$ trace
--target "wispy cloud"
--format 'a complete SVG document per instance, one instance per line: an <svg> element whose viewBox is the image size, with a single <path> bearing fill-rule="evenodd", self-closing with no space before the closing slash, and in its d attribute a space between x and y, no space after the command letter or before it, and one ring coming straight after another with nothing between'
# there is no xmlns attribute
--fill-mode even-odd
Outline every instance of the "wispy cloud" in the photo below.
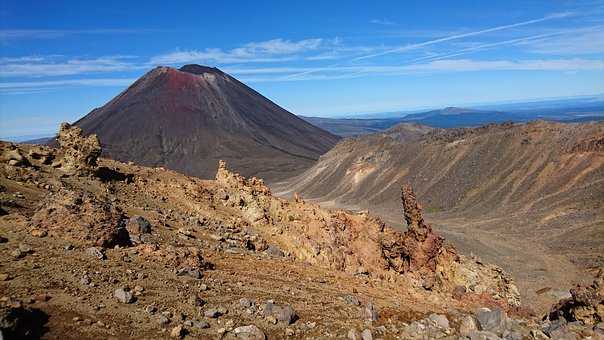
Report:
<svg viewBox="0 0 604 340"><path fill-rule="evenodd" d="M215 48L209 48L202 50L197 50L177 51L157 56L151 58L150 63L156 65L177 64L197 62L206 63L229 63L252 62L274 62L291 60L291 56L295 54L318 50L320 47L333 42L318 38L295 41L280 39L276 39L260 42L251 42L239 47L230 50L226 50Z"/></svg>
<svg viewBox="0 0 604 340"><path fill-rule="evenodd" d="M394 53L398 53L407 51L427 46L441 43L453 40L476 36L489 33L514 28L538 23L550 20L564 18L572 15L572 13L561 13L553 14L540 18L506 25L498 26L482 30L452 35L445 37L431 40L420 43L412 44L407 45L381 52L357 57L352 60L362 60Z"/></svg>
<svg viewBox="0 0 604 340"><path fill-rule="evenodd" d="M240 76L245 82L263 82L286 81L347 79L365 76L394 76L418 74L465 72L494 71L566 71L570 72L583 71L604 71L604 60L597 60L576 58L566 59L496 60L449 59L443 60L435 60L407 65L365 65L330 67L300 67L296 68L288 67L249 69L232 69L227 71ZM306 71L303 77L283 77L279 74L299 74Z"/></svg>
<svg viewBox="0 0 604 340"><path fill-rule="evenodd" d="M66 30L44 29L4 29L0 30L0 40L38 39L53 39L60 38L72 35L93 34L134 34L158 32L164 30L150 29L138 29L119 28L115 29L102 29L80 30Z"/></svg>
<svg viewBox="0 0 604 340"><path fill-rule="evenodd" d="M144 67L131 62L132 56L109 56L90 59L77 58L62 60L56 56L27 56L18 58L0 58L0 76L5 77L39 77L58 76L73 75L89 73L101 73L127 71Z"/></svg>
<svg viewBox="0 0 604 340"><path fill-rule="evenodd" d="M429 46L451 41L465 38L472 37L494 32L501 31L534 24L556 19L560 19L574 15L573 13L568 12L551 14L540 18L510 24L493 27L486 29L459 34L455 34L440 38L426 41L420 43L410 44L391 49L384 50L376 53L367 54L355 57L347 61L348 63L352 63L390 54L396 53L400 53L422 48ZM306 75L315 71L306 71L298 74L294 74L286 77L287 78L294 78ZM344 63L342 62L328 66L333 67L341 66Z"/></svg>
<svg viewBox="0 0 604 340"><path fill-rule="evenodd" d="M387 26L394 26L398 25L397 23L388 19L382 18L384 19L374 19L370 20L370 23L378 25Z"/></svg>
<svg viewBox="0 0 604 340"><path fill-rule="evenodd" d="M553 33L543 34L526 37L495 42L491 43L481 44L472 44L472 47L462 49L451 52L441 53L432 54L427 56L418 58L411 60L411 62L415 62L427 60L440 60L485 50L508 45L520 45L536 41L541 41L544 39L566 33L564 32L557 32Z"/></svg>
<svg viewBox="0 0 604 340"><path fill-rule="evenodd" d="M449 71L456 72L479 71L515 71L519 70L532 71L579 71L604 70L604 61L587 59L571 58L573 59L559 59L551 60L547 59L527 60L516 61L504 60L497 60L487 61L463 59L453 59L433 61L425 64L412 65L408 66L408 70L419 71Z"/></svg>
<svg viewBox="0 0 604 340"><path fill-rule="evenodd" d="M116 87L123 86L127 86L133 83L137 79L127 78L91 78L89 79L77 79L55 80L36 81L24 82L0 82L0 92L7 93L14 93L18 92L46 90L56 88L60 88L68 86L111 86Z"/></svg>
<svg viewBox="0 0 604 340"><path fill-rule="evenodd" d="M604 53L604 26L599 26L597 27L581 30L575 30L556 39L541 40L528 42L525 44L530 52L544 54L569 55L589 54Z"/></svg>
<svg viewBox="0 0 604 340"><path fill-rule="evenodd" d="M366 76L394 76L420 74L464 72L495 71L564 71L568 72L587 71L604 71L604 60L598 60L578 58L564 59L496 60L451 59L429 61L407 65L364 65L329 67L273 67L251 68L225 68L225 71L238 77L243 81L251 83L266 82L348 79ZM51 80L22 82L0 82L0 93L10 94L27 93L71 86L101 86L124 87L133 83L136 79L128 78L87 78L83 79ZM283 75L303 74L305 76L291 77L284 77Z"/></svg>
<svg viewBox="0 0 604 340"><path fill-rule="evenodd" d="M558 13L531 20L479 30L452 33L443 37L397 47L381 45L353 45L340 39L312 38L299 40L277 39L247 43L230 49L208 48L197 50L179 50L146 58L129 56L107 56L94 58L68 57L59 55L8 57L0 57L0 77L14 78L15 82L7 81L0 83L0 93L24 93L28 91L41 91L63 86L125 86L134 79L107 77L101 79L86 75L104 73L113 75L120 72L144 70L156 65L178 65L188 63L199 63L219 65L226 71L250 82L337 79L374 75L382 76L434 72L457 72L515 70L571 71L602 70L602 60L561 57L562 54L575 55L604 52L603 26L598 26L576 29L536 31L545 33L492 42L493 36L487 33L500 32L551 20L569 17L572 13ZM459 56L506 46L522 47L524 52L552 55L526 60L513 60L510 56L504 60L453 59ZM387 59L369 60L376 57L418 49L405 61L395 65ZM85 79L26 81L22 78L36 78L81 75ZM467 42L464 38L488 35L488 39ZM461 41L468 47L446 51ZM296 61L288 64L293 66L279 66L288 61ZM325 65L327 60L336 60L330 65ZM39 34L53 33L45 30ZM425 48L440 44L437 48Z"/></svg>

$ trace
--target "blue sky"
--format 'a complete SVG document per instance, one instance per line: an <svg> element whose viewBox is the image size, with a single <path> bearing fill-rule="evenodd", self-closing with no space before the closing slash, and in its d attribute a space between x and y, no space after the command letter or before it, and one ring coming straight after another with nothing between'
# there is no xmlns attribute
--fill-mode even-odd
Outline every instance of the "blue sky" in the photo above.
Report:
<svg viewBox="0 0 604 340"><path fill-rule="evenodd" d="M604 1L378 1L232 1L228 2L184 1L161 2L147 1L0 1L0 137L54 133L60 121L73 121L109 100L150 69L158 65L180 66L189 62L220 67L295 114L327 116L528 99L572 96L604 93Z"/></svg>

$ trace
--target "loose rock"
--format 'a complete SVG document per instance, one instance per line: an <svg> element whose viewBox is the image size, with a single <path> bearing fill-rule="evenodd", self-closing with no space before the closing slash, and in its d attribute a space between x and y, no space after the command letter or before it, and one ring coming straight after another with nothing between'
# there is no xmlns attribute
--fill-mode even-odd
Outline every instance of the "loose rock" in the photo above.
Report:
<svg viewBox="0 0 604 340"><path fill-rule="evenodd" d="M119 288L114 291L114 297L119 301L122 303L129 304L134 302L134 298L133 294L129 291L124 289L125 288Z"/></svg>
<svg viewBox="0 0 604 340"><path fill-rule="evenodd" d="M201 329L205 329L210 327L209 323L208 323L204 321L194 321L193 323L193 327L196 328Z"/></svg>
<svg viewBox="0 0 604 340"><path fill-rule="evenodd" d="M351 328L347 334L347 339L350 340L359 340L361 339L361 335L359 334L357 330Z"/></svg>
<svg viewBox="0 0 604 340"><path fill-rule="evenodd" d="M449 321L446 316L438 314L431 314L429 317L430 320L438 327L444 329L448 329L449 327Z"/></svg>
<svg viewBox="0 0 604 340"><path fill-rule="evenodd" d="M349 304L351 305L358 306L360 305L360 301L359 300L356 296L352 295L345 295L344 297L344 301Z"/></svg>
<svg viewBox="0 0 604 340"><path fill-rule="evenodd" d="M235 328L233 331L237 338L252 340L265 340L266 336L264 332L256 326L254 325L249 325L247 326L243 326Z"/></svg>
<svg viewBox="0 0 604 340"><path fill-rule="evenodd" d="M170 323L170 319L166 316L164 315L160 315L158 318L158 323L162 326L164 326Z"/></svg>
<svg viewBox="0 0 604 340"><path fill-rule="evenodd" d="M460 323L459 329L459 333L464 336L468 336L474 331L478 330L478 326L474 317L470 315L465 315L467 316L463 317Z"/></svg>
<svg viewBox="0 0 604 340"><path fill-rule="evenodd" d="M103 260L106 258L104 253L98 248L94 247L90 247L86 249L86 254L92 256L101 260Z"/></svg>
<svg viewBox="0 0 604 340"><path fill-rule="evenodd" d="M204 312L204 316L210 318L217 318L221 316L223 314L217 309L209 309Z"/></svg>
<svg viewBox="0 0 604 340"><path fill-rule="evenodd" d="M499 308L492 310L486 308L482 308L477 311L476 316L478 323L480 329L486 331L495 331L499 329L504 326L506 320L506 316L504 311Z"/></svg>
<svg viewBox="0 0 604 340"><path fill-rule="evenodd" d="M130 218L127 223L126 227L129 233L135 235L143 234L147 234L151 233L151 224L148 220L141 216L136 215Z"/></svg>
<svg viewBox="0 0 604 340"><path fill-rule="evenodd" d="M175 338L180 338L184 336L185 334L185 330L182 325L178 325L173 328L170 333L170 337Z"/></svg>
<svg viewBox="0 0 604 340"><path fill-rule="evenodd" d="M48 234L49 233L45 230L39 229L34 229L29 233L34 237L42 238L47 236Z"/></svg>
<svg viewBox="0 0 604 340"><path fill-rule="evenodd" d="M371 302L369 302L365 307L363 311L364 315L364 318L369 321L377 321L379 317L378 311L377 310Z"/></svg>
<svg viewBox="0 0 604 340"><path fill-rule="evenodd" d="M275 318L278 322L282 322L287 325L289 325L293 323L297 317L296 313L293 308L289 305L279 305L275 304L271 301L268 301L264 306L264 313L265 317L271 316Z"/></svg>

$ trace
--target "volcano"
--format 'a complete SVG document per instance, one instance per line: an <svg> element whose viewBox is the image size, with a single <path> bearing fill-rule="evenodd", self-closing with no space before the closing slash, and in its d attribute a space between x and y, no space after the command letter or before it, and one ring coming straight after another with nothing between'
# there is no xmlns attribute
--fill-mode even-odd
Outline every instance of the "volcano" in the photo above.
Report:
<svg viewBox="0 0 604 340"><path fill-rule="evenodd" d="M202 178L212 178L216 172L218 160L224 159L236 170L247 176L259 176L270 181L288 177L307 169L323 154L332 148L339 138L297 117L231 76L216 68L197 65L186 65L178 69L167 67L158 67L150 71L125 90L102 107L95 109L75 123L87 134L97 134L102 143L104 156L122 161L132 161L143 165L164 167Z"/></svg>

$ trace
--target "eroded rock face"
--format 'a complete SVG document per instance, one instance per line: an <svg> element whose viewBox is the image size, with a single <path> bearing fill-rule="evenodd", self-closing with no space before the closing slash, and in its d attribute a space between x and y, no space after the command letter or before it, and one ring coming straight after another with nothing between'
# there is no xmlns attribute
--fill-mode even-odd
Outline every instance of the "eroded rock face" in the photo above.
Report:
<svg viewBox="0 0 604 340"><path fill-rule="evenodd" d="M254 177L247 179L237 173L230 172L227 168L225 162L220 160L216 177L216 181L226 188L226 192L222 192L221 199L225 205L229 205L233 207L237 207L253 222L269 222L269 215L267 209L270 204L270 200L271 194L270 190L261 179Z"/></svg>
<svg viewBox="0 0 604 340"><path fill-rule="evenodd" d="M28 152L24 152L18 145L6 142L0 142L0 162L6 163L11 166L18 167L24 167L50 165L55 156L55 150L41 146L31 146Z"/></svg>
<svg viewBox="0 0 604 340"><path fill-rule="evenodd" d="M410 280L419 288L441 291L452 291L456 287L463 286L467 292L490 296L506 305L519 305L519 293L512 279L498 267L458 255L453 247L445 244L443 238L435 233L429 225L424 222L421 209L410 186L403 187L402 200L409 229L404 233L389 228L379 219L364 213L353 214L340 211L326 211L302 200L286 201L274 197L262 181L254 178L247 180L238 174L229 171L221 161L216 178L218 186L215 200L231 208L241 210L267 241L275 244L287 254L299 260L359 275L367 275L379 278L398 280Z"/></svg>
<svg viewBox="0 0 604 340"><path fill-rule="evenodd" d="M97 160L101 153L101 145L96 135L83 136L82 129L76 126L72 126L67 123L62 123L57 138L60 148L60 152L62 156L61 167L65 170L69 170L79 172L86 172L94 170L97 165Z"/></svg>
<svg viewBox="0 0 604 340"><path fill-rule="evenodd" d="M574 146L571 150L571 152L581 153L590 152L599 152L604 151L604 137L595 137L581 141Z"/></svg>
<svg viewBox="0 0 604 340"><path fill-rule="evenodd" d="M158 244L146 244L138 246L141 256L148 258L153 261L160 261L169 267L177 270L177 272L196 278L195 276L200 276L204 270L213 268L212 264L208 262L203 258L201 249L194 247L178 247L170 245L166 246L161 246Z"/></svg>
<svg viewBox="0 0 604 340"><path fill-rule="evenodd" d="M567 299L563 299L553 306L548 316L549 319L553 321L562 318L569 322L576 321L580 321L587 325L594 325L604 321L604 271L601 268L593 283L588 286L578 286L570 291L572 296Z"/></svg>
<svg viewBox="0 0 604 340"><path fill-rule="evenodd" d="M31 222L32 227L65 237L83 241L91 245L108 248L116 245L125 246L130 245L130 237L125 227L127 219L122 212L110 203L89 193L78 193L63 189L51 194L39 203L39 208L32 217Z"/></svg>
<svg viewBox="0 0 604 340"><path fill-rule="evenodd" d="M19 149L14 144L10 143L2 143L2 151L0 154L0 160L9 164L13 166L25 166L30 164L27 159Z"/></svg>

